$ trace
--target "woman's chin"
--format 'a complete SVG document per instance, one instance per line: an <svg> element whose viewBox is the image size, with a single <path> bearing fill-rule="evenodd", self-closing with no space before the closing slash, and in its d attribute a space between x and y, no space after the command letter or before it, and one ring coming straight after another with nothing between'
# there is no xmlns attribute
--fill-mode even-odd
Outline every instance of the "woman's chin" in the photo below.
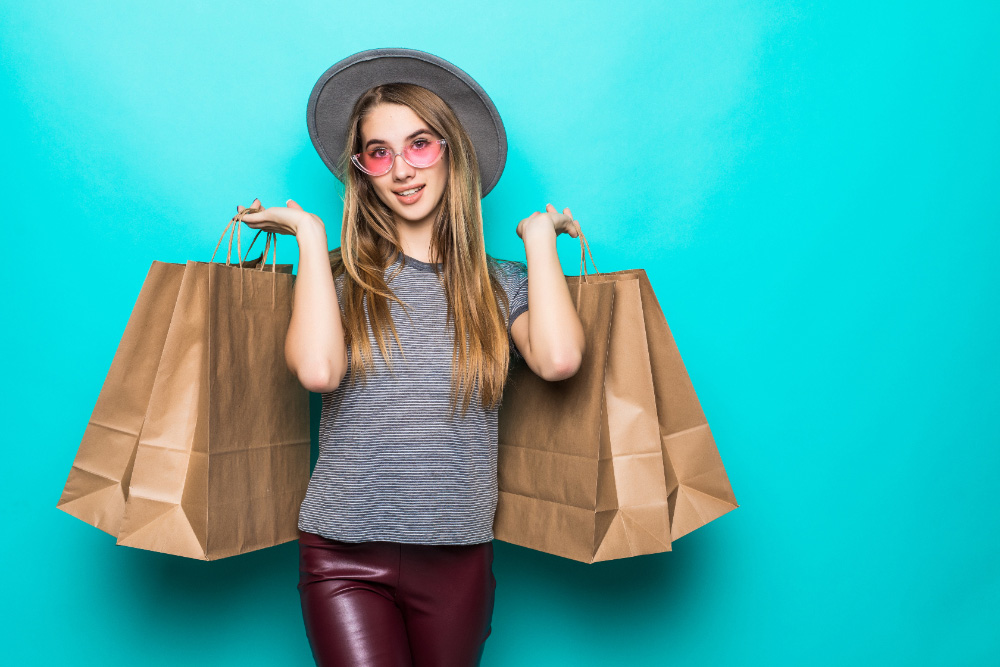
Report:
<svg viewBox="0 0 1000 667"><path fill-rule="evenodd" d="M433 209L425 209L425 207L420 207L420 209L416 209L412 207L407 207L402 210L394 209L397 219L412 224L420 223L428 219L433 214Z"/></svg>

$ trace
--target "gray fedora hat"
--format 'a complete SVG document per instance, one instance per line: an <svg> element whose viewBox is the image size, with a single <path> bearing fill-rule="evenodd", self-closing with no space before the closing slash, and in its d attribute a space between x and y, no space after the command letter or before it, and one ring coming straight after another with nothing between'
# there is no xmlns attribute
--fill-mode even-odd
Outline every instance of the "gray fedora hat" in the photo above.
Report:
<svg viewBox="0 0 1000 667"><path fill-rule="evenodd" d="M337 178L344 182L345 174L339 173L337 161L345 149L349 117L358 98L369 89L379 84L405 82L423 86L440 96L454 111L473 142L478 160L481 178L481 194L484 198L498 182L505 165L507 149L506 133L498 111L490 98L478 83L464 71L444 59L422 51L403 48L382 48L363 51L339 61L324 72L312 89L307 108L307 121L310 137L314 146L326 165Z"/></svg>

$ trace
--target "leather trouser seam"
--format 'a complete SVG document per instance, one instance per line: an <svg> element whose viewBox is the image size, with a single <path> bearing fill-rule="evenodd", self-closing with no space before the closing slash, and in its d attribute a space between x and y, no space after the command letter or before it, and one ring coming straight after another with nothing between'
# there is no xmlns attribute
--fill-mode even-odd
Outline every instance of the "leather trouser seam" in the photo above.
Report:
<svg viewBox="0 0 1000 667"><path fill-rule="evenodd" d="M400 603L400 588L402 564L402 551L403 545L400 543L397 544L398 553L397 570L397 580L394 589L394 599L398 607Z"/></svg>

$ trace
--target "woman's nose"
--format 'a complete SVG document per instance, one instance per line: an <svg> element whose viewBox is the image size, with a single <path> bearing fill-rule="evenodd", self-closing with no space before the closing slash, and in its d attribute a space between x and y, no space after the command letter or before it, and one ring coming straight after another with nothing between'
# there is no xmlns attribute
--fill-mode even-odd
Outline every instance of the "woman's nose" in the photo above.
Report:
<svg viewBox="0 0 1000 667"><path fill-rule="evenodd" d="M405 161L400 153L393 157L394 160L392 170L393 175L396 180L405 180L414 173L415 169Z"/></svg>

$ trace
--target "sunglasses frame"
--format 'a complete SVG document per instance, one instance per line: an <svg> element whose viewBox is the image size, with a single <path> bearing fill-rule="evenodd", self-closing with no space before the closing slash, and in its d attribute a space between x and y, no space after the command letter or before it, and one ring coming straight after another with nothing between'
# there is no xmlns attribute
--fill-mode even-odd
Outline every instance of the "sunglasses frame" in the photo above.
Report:
<svg viewBox="0 0 1000 667"><path fill-rule="evenodd" d="M360 160L361 152L351 155L351 162L362 172L370 176L376 177L389 173L394 166L396 157L402 157L404 161L412 167L419 169L427 168L434 165L444 154L448 142L444 139L431 140L429 139L423 139L432 143L438 143L441 147L439 154L431 163L421 166L415 165L406 158L402 151L398 152L393 152L391 148L386 147L389 151L393 153L392 160L386 170L380 173L370 172L361 165Z"/></svg>

